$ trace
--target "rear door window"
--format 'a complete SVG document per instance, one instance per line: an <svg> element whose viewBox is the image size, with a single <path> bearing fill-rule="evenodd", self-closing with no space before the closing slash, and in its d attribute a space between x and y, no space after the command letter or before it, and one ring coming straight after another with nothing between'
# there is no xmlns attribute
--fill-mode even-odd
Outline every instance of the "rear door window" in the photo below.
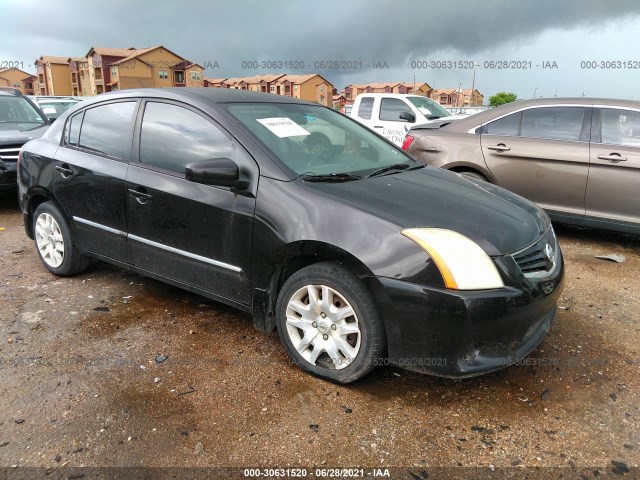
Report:
<svg viewBox="0 0 640 480"><path fill-rule="evenodd" d="M485 125L482 133L493 135L512 136L518 136L522 117L522 112L518 112L506 116Z"/></svg>
<svg viewBox="0 0 640 480"><path fill-rule="evenodd" d="M548 107L544 108L534 108L523 111L521 131L521 137L552 139L555 140L579 141L581 137L586 109L582 107Z"/></svg>
<svg viewBox="0 0 640 480"><path fill-rule="evenodd" d="M374 99L375 98L369 97L361 99L357 114L360 118L369 120L371 118L373 109Z"/></svg>
<svg viewBox="0 0 640 480"><path fill-rule="evenodd" d="M97 106L86 110L83 119L79 137L78 146L93 153L103 154L118 159L125 159L130 149L130 136L133 114L137 101L127 101Z"/></svg>

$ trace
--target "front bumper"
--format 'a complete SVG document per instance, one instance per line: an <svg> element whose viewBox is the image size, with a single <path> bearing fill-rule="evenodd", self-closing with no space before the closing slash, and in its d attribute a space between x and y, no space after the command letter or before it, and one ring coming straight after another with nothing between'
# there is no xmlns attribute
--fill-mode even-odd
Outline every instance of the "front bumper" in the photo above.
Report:
<svg viewBox="0 0 640 480"><path fill-rule="evenodd" d="M16 165L10 163L0 162L0 190L16 190L17 188Z"/></svg>
<svg viewBox="0 0 640 480"><path fill-rule="evenodd" d="M553 272L544 277L531 279L519 274L519 286L508 285L504 288L484 291L459 291L421 285L390 278L379 278L389 298L392 310L392 318L385 318L388 346L388 363L409 370L440 376L457 378L475 376L504 368L530 353L542 340L549 330L556 312L557 300L562 290L564 279L564 264L561 255Z"/></svg>

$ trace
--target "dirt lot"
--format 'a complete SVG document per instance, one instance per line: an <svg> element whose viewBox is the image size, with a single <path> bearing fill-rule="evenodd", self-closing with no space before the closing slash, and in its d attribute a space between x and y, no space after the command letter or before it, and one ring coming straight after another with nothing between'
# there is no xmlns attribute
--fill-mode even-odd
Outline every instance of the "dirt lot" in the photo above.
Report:
<svg viewBox="0 0 640 480"><path fill-rule="evenodd" d="M560 311L547 338L525 363L486 376L460 381L434 378L390 368L379 368L364 381L343 388L307 375L290 364L277 335L254 332L249 316L206 299L99 262L76 278L56 279L41 265L31 241L25 235L16 201L11 197L0 199L0 383L0 467L7 476L14 472L44 472L44 468L101 466L248 467L399 467L391 477L427 479L440 467L477 467L449 470L464 477L496 471L527 472L534 466L554 477L638 476L640 447L640 237L557 227L567 266L567 280ZM593 257L614 252L627 256L624 263L607 262ZM43 467L36 471L19 467ZM158 364L159 354L168 358Z"/></svg>

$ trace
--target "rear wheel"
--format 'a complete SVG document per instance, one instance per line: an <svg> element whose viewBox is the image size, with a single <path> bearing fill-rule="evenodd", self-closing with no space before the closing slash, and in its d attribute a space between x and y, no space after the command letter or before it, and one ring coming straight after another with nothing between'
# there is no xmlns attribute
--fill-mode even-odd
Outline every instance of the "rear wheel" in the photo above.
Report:
<svg viewBox="0 0 640 480"><path fill-rule="evenodd" d="M34 214L33 226L34 240L40 259L48 270L56 275L63 276L70 276L79 273L87 268L91 262L91 258L81 254L74 243L68 223L58 208L52 202L45 202L38 206Z"/></svg>
<svg viewBox="0 0 640 480"><path fill-rule="evenodd" d="M293 361L303 369L317 376L339 383L349 383L357 380L369 373L384 354L385 340L382 322L369 292L357 277L341 266L328 262L322 262L300 270L290 277L282 288L277 301L277 324L280 337Z"/></svg>

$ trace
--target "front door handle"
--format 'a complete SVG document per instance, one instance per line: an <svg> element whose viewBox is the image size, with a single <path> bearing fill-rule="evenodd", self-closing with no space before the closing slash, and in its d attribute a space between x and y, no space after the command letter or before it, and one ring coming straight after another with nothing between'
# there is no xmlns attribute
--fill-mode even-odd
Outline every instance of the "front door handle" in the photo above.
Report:
<svg viewBox="0 0 640 480"><path fill-rule="evenodd" d="M382 126L374 126L374 128L385 128Z"/></svg>
<svg viewBox="0 0 640 480"><path fill-rule="evenodd" d="M67 164L64 164L60 165L56 165L55 168L61 175L63 178L67 178L73 175L73 170L71 170Z"/></svg>
<svg viewBox="0 0 640 480"><path fill-rule="evenodd" d="M499 144L494 146L487 146L487 149L500 152L508 151L511 149L502 143Z"/></svg>
<svg viewBox="0 0 640 480"><path fill-rule="evenodd" d="M597 158L602 160L606 160L612 163L616 163L624 161L628 161L626 157L622 157L620 154L616 153L612 153L608 155L598 155Z"/></svg>
<svg viewBox="0 0 640 480"><path fill-rule="evenodd" d="M145 204L152 199L152 195L133 189L128 189L128 191L130 195L135 197L138 203L142 204L143 205Z"/></svg>

